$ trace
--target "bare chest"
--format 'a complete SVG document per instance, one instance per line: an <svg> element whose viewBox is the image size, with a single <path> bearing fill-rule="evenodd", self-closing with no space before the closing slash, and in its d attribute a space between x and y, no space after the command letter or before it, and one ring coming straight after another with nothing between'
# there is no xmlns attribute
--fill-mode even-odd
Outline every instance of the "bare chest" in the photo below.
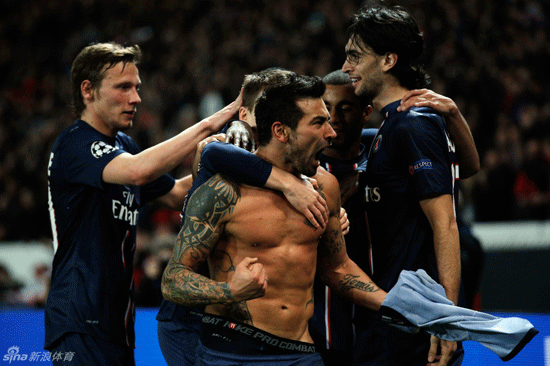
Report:
<svg viewBox="0 0 550 366"><path fill-rule="evenodd" d="M261 246L265 249L283 244L311 246L316 246L323 231L314 228L305 217L291 206L282 194L271 191L248 188L241 191L241 198L234 211L231 220L226 226L226 233L233 237L241 244L253 246Z"/></svg>

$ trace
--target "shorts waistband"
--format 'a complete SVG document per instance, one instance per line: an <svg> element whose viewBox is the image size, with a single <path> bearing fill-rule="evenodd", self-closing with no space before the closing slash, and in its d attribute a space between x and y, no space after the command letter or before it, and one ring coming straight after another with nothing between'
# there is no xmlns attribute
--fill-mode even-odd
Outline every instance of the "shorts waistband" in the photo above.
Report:
<svg viewBox="0 0 550 366"><path fill-rule="evenodd" d="M249 325L227 318L215 315L205 313L202 318L201 341L204 346L222 352L247 355L274 355L304 353L308 354L316 352L315 346L311 343L296 341L274 335Z"/></svg>

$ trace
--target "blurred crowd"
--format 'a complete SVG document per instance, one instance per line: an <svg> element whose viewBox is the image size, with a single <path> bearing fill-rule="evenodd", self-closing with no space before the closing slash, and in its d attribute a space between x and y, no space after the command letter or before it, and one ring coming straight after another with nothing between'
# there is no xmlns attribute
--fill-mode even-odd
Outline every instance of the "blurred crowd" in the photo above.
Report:
<svg viewBox="0 0 550 366"><path fill-rule="evenodd" d="M78 52L91 42L111 41L140 44L145 56L140 68L142 103L130 134L145 148L172 136L227 104L236 97L245 74L277 65L300 73L322 76L342 65L344 58L345 31L351 15L365 2L348 0L277 0L143 0L139 1L73 0L0 1L0 241L27 240L52 241L48 212L47 167L51 145L57 134L74 120L70 106L69 72L72 61ZM543 0L429 0L397 2L413 10L424 34L426 45L425 64L432 77L432 89L454 99L470 125L482 160L482 170L475 176L462 182L464 221L550 220L550 38L550 3ZM157 207L148 207L140 216L136 273L136 282L144 294L140 302L153 306L158 299L161 273L179 227L179 213L168 212ZM178 177L189 172L189 160L172 173ZM375 116L371 122L374 127L381 121Z"/></svg>

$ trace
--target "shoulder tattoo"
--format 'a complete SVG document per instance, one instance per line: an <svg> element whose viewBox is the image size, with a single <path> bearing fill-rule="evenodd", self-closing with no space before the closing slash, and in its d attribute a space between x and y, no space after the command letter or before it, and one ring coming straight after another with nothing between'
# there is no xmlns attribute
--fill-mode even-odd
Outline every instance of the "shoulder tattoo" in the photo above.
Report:
<svg viewBox="0 0 550 366"><path fill-rule="evenodd" d="M179 260L183 254L187 252L195 258L205 260L209 253L217 242L221 234L223 227L220 227L220 222L223 218L232 213L236 204L240 198L240 192L238 186L233 182L216 175L209 180L197 189L191 197L187 206L184 218L184 223L177 238L174 256L175 260Z"/></svg>
<svg viewBox="0 0 550 366"><path fill-rule="evenodd" d="M175 302L187 305L202 305L206 304L231 302L233 297L227 283L219 284L212 280L199 274L199 267L213 250L223 230L223 226L219 221L232 212L240 196L237 187L218 176L214 176L195 191L189 202L184 219L184 224L177 237L173 256L170 260L164 272L162 284L163 294ZM232 263L226 268L214 269L229 271L234 270ZM183 255L193 260L186 260L187 266L181 263Z"/></svg>

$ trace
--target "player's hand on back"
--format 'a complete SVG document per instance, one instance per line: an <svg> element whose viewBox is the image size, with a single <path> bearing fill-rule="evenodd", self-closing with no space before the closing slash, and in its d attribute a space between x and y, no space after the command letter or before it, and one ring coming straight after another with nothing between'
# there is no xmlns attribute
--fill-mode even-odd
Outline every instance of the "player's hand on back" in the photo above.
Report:
<svg viewBox="0 0 550 366"><path fill-rule="evenodd" d="M233 120L231 124L227 131L226 136L225 142L234 144L235 146L240 147L249 151L254 152L257 146L254 133L252 129L249 124L243 121L237 120Z"/></svg>
<svg viewBox="0 0 550 366"><path fill-rule="evenodd" d="M433 109L442 116L446 117L454 113L458 113L458 108L453 100L437 93L429 89L415 89L408 92L402 99L400 105L397 109L398 112L405 111L414 106L419 107L428 107Z"/></svg>
<svg viewBox="0 0 550 366"><path fill-rule="evenodd" d="M342 234L345 235L349 233L350 229L350 224L346 210L342 207L341 206L340 213L340 222L342 230Z"/></svg>

